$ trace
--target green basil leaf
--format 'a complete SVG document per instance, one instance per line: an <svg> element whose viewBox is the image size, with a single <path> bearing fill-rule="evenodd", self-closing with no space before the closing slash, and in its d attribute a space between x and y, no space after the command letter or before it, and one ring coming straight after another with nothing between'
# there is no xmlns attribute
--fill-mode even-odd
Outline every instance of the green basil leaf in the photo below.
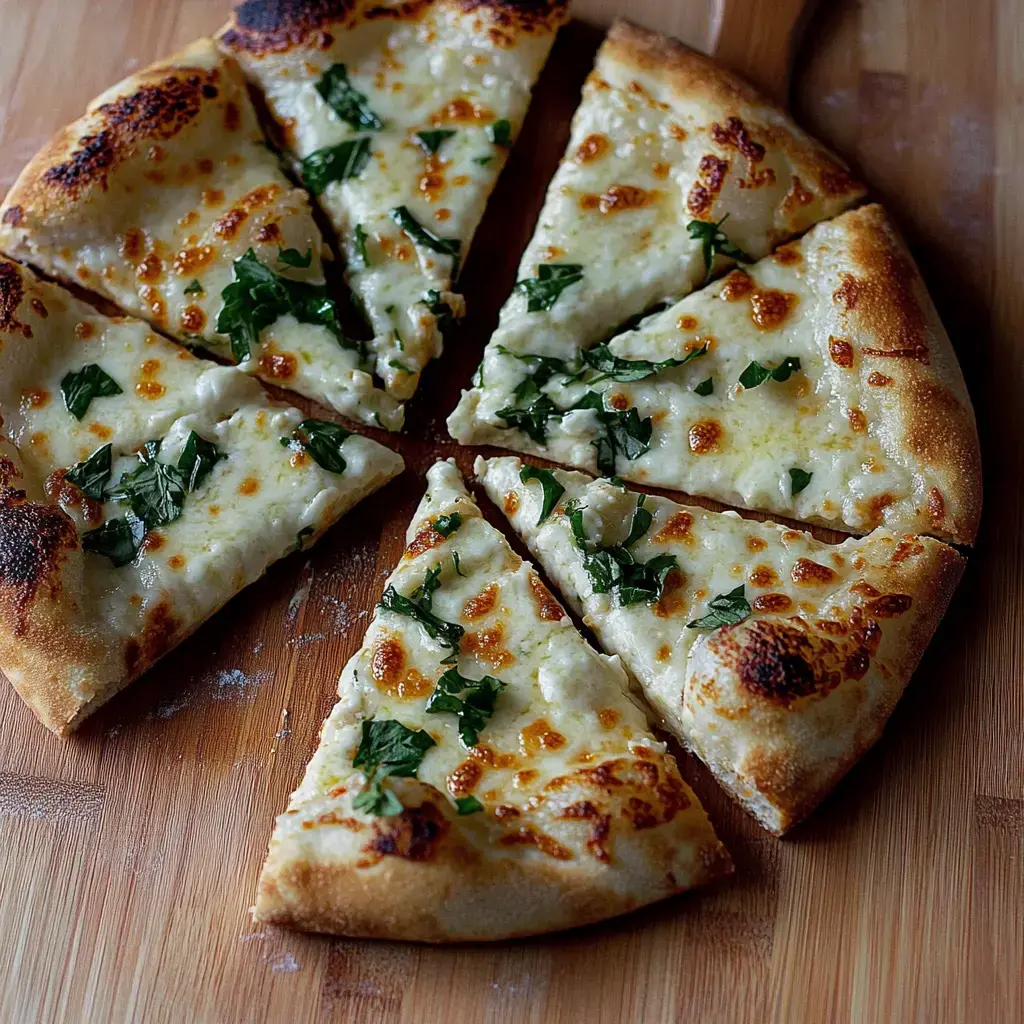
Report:
<svg viewBox="0 0 1024 1024"><path fill-rule="evenodd" d="M475 163L481 166L485 166L493 160L493 155L484 155L473 158L474 162Z"/></svg>
<svg viewBox="0 0 1024 1024"><path fill-rule="evenodd" d="M493 144L504 147L510 145L511 141L511 127L510 122L506 119L500 119L487 126L485 130L488 138Z"/></svg>
<svg viewBox="0 0 1024 1024"><path fill-rule="evenodd" d="M646 535L653 520L653 516L644 506L646 499L646 495L640 495L631 520L630 531L622 546L627 549Z"/></svg>
<svg viewBox="0 0 1024 1024"><path fill-rule="evenodd" d="M447 538L461 527L463 520L462 515L458 512L438 516L434 521L432 525L434 530L443 537Z"/></svg>
<svg viewBox="0 0 1024 1024"><path fill-rule="evenodd" d="M429 607L425 607L414 599L399 594L393 585L388 585L379 604L380 608L412 618L420 624L429 637L436 640L457 655L461 639L466 630L459 624L447 622L433 614ZM428 601L435 588L428 572L423 585L432 587L428 595Z"/></svg>
<svg viewBox="0 0 1024 1024"><path fill-rule="evenodd" d="M455 135L457 131L450 129L437 129L433 130L423 130L415 133L414 137L421 148L426 154L431 155L436 154L446 140Z"/></svg>
<svg viewBox="0 0 1024 1024"><path fill-rule="evenodd" d="M740 262L749 263L754 262L753 258L731 242L722 230L722 225L730 215L726 214L717 222L707 222L693 219L686 225L691 239L700 241L705 267L705 284L710 280L716 255L722 255Z"/></svg>
<svg viewBox="0 0 1024 1024"><path fill-rule="evenodd" d="M435 318L435 324L443 339L447 341L452 330L456 325L457 321L453 311L449 305L443 301L440 291L436 289L430 289L423 296L420 301L424 303Z"/></svg>
<svg viewBox="0 0 1024 1024"><path fill-rule="evenodd" d="M473 795L456 798L455 803L458 815L462 816L477 813L484 810L483 804Z"/></svg>
<svg viewBox="0 0 1024 1024"><path fill-rule="evenodd" d="M312 262L312 247L307 248L305 254L301 253L297 249L293 248L284 249L279 247L277 261L282 264L295 268L302 269L306 269L310 267Z"/></svg>
<svg viewBox="0 0 1024 1024"><path fill-rule="evenodd" d="M321 195L331 183L343 181L359 176L365 168L371 156L371 140L369 136L361 136L354 139L347 140L337 145L320 149L310 154L302 161L301 170L302 181L314 195Z"/></svg>
<svg viewBox="0 0 1024 1024"><path fill-rule="evenodd" d="M108 443L97 449L85 460L72 466L65 475L65 480L75 485L88 497L96 501L102 501L105 489L111 475L112 445Z"/></svg>
<svg viewBox="0 0 1024 1024"><path fill-rule="evenodd" d="M166 525L179 518L183 509L186 495L186 481L181 471L175 466L158 461L157 456L160 449L160 441L148 441L137 454L141 464L138 468L122 474L115 491L108 495L110 499L128 505L135 516L144 523L147 530Z"/></svg>
<svg viewBox="0 0 1024 1024"><path fill-rule="evenodd" d="M431 611L433 594L442 587L440 578L442 570L441 563L438 564L427 570L423 582L415 588L411 595L411 599L418 602L421 608L427 611Z"/></svg>
<svg viewBox="0 0 1024 1024"><path fill-rule="evenodd" d="M543 445L546 441L547 420L551 417L562 415L561 411L556 408L550 398L545 395L539 395L526 408L508 407L497 411L496 415L504 419L508 428L520 430L538 444Z"/></svg>
<svg viewBox="0 0 1024 1024"><path fill-rule="evenodd" d="M576 377L580 366L571 364L560 358L537 355L530 353L518 353L510 350L503 345L497 344L497 351L503 355L516 359L532 367L531 380L539 387L544 385L556 374L563 375L567 378Z"/></svg>
<svg viewBox="0 0 1024 1024"><path fill-rule="evenodd" d="M355 809L380 816L393 816L403 811L403 806L392 790L383 788L383 780L389 776L414 778L427 751L435 745L433 738L424 730L411 730L395 720L371 720L362 722L361 742L353 761L353 766L368 769L366 786L353 802Z"/></svg>
<svg viewBox="0 0 1024 1024"><path fill-rule="evenodd" d="M392 368L410 375L415 372L406 364L397 359L393 359L389 360L388 365Z"/></svg>
<svg viewBox="0 0 1024 1024"><path fill-rule="evenodd" d="M777 366L773 368L764 366L756 360L751 362L740 375L739 381L745 389L751 389L757 387L770 378L778 382L783 382L789 379L792 373L801 369L800 359L796 357L787 357Z"/></svg>
<svg viewBox="0 0 1024 1024"><path fill-rule="evenodd" d="M121 387L98 364L87 364L79 370L66 373L59 384L66 409L78 420L82 420L94 398L114 396L123 393Z"/></svg>
<svg viewBox="0 0 1024 1024"><path fill-rule="evenodd" d="M361 223L356 223L354 230L354 243L357 259L353 264L359 269L363 269L369 266L369 259L367 249L367 244L368 234Z"/></svg>
<svg viewBox="0 0 1024 1024"><path fill-rule="evenodd" d="M200 295L204 294L204 289L198 279L193 279L189 285L184 290L184 294L189 295Z"/></svg>
<svg viewBox="0 0 1024 1024"><path fill-rule="evenodd" d="M813 473L797 468L790 468L789 473L791 480L791 495L794 497L805 489L812 479Z"/></svg>
<svg viewBox="0 0 1024 1024"><path fill-rule="evenodd" d="M146 524L129 511L124 518L115 518L107 520L101 527L85 532L81 537L83 550L109 558L115 568L119 568L133 561L140 550L147 531Z"/></svg>
<svg viewBox="0 0 1024 1024"><path fill-rule="evenodd" d="M543 311L550 310L565 289L580 281L584 277L582 264L570 264L548 263L537 266L537 277L517 281L514 287L527 295L527 312Z"/></svg>
<svg viewBox="0 0 1024 1024"><path fill-rule="evenodd" d="M305 451L324 469L337 474L345 473L347 464L342 452L344 442L352 433L333 422L309 418L300 422L293 432L292 438L281 438L281 444L294 450Z"/></svg>
<svg viewBox="0 0 1024 1024"><path fill-rule="evenodd" d="M217 463L226 457L213 443L204 439L193 430L189 434L176 466L182 473L189 493L196 490Z"/></svg>
<svg viewBox="0 0 1024 1024"><path fill-rule="evenodd" d="M457 266L462 242L457 238L444 238L436 235L421 225L404 204L389 211L389 217L417 244L440 254L450 256Z"/></svg>
<svg viewBox="0 0 1024 1024"><path fill-rule="evenodd" d="M452 558L454 569L457 575L463 578L468 578L467 574L462 572L461 567L460 555L458 551L452 551Z"/></svg>
<svg viewBox="0 0 1024 1024"><path fill-rule="evenodd" d="M472 680L461 675L456 668L451 668L440 677L433 692L427 702L425 710L429 714L450 713L457 715L461 742L468 748L475 746L481 732L493 714L499 694L505 689L506 684L494 677L487 675L479 680Z"/></svg>
<svg viewBox="0 0 1024 1024"><path fill-rule="evenodd" d="M634 382L662 372L666 369L683 365L695 358L705 355L709 349L709 343L705 343L702 348L693 350L682 359L671 358L658 362L639 359L628 359L615 355L606 343L594 347L581 353L583 361L588 367L599 372L601 376L588 382L592 384L608 379L623 383Z"/></svg>
<svg viewBox="0 0 1024 1024"><path fill-rule="evenodd" d="M709 610L706 615L687 623L687 628L702 629L716 629L722 626L736 624L743 621L751 615L752 609L745 596L745 585L741 585L729 593L717 596L710 601L708 606Z"/></svg>
<svg viewBox="0 0 1024 1024"><path fill-rule="evenodd" d="M384 127L383 123L367 105L366 96L357 90L349 83L346 65L337 62L325 72L316 84L316 91L341 119L357 130L378 131Z"/></svg>
<svg viewBox="0 0 1024 1024"><path fill-rule="evenodd" d="M540 525L551 513L561 497L565 492L565 488L555 477L552 471L528 465L524 465L520 472L520 481L527 484L530 480L537 480L541 483L543 494L542 509L536 525Z"/></svg>
<svg viewBox="0 0 1024 1024"><path fill-rule="evenodd" d="M713 393L714 385L712 376L707 378L707 379L697 384L693 389L694 393L703 397L709 396Z"/></svg>

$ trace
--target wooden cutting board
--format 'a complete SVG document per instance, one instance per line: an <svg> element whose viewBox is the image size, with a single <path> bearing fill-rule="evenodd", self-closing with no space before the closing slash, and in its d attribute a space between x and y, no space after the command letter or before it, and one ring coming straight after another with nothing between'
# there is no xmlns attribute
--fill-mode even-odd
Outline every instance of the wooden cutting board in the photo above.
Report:
<svg viewBox="0 0 1024 1024"><path fill-rule="evenodd" d="M793 97L803 123L859 166L910 238L957 348L978 411L989 487L982 536L952 607L884 738L820 811L787 841L772 840L727 801L698 764L683 766L738 863L735 881L598 927L496 947L433 948L306 937L250 923L248 909L273 822L311 753L343 662L356 648L433 459L453 452L466 470L472 457L448 441L443 421L471 373L507 294L604 23L616 12L704 47L712 37L716 14L706 0L576 0L577 21L562 33L542 79L528 122L476 241L464 280L471 311L459 348L429 369L400 444L410 471L332 530L312 552L286 559L66 743L45 733L5 683L0 688L0 1021L385 1022L581 1021L1010 1022L1024 1019L1024 266L1024 0L850 0L822 5L805 38ZM0 0L0 189L43 142L108 84L219 25L227 5L215 0Z"/></svg>

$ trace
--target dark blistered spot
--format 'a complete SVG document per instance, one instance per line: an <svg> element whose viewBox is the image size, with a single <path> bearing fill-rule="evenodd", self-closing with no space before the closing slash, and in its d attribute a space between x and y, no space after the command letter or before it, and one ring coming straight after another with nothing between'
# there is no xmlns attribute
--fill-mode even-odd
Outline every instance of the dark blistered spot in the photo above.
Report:
<svg viewBox="0 0 1024 1024"><path fill-rule="evenodd" d="M830 336L829 341L829 354L833 363L842 368L847 369L852 367L854 362L854 352L852 344L846 339Z"/></svg>
<svg viewBox="0 0 1024 1024"><path fill-rule="evenodd" d="M0 217L0 221L5 224L17 227L21 224L24 218L24 212L21 206L15 205L5 209Z"/></svg>
<svg viewBox="0 0 1024 1024"><path fill-rule="evenodd" d="M710 133L715 143L725 148L734 148L750 161L755 163L764 159L766 153L764 146L754 141L746 127L738 117L729 117L724 126L717 123L711 125Z"/></svg>
<svg viewBox="0 0 1024 1024"><path fill-rule="evenodd" d="M834 642L818 637L814 642L803 630L770 620L756 620L750 624L739 654L738 672L741 683L750 692L767 700L787 705L801 698L830 691L837 683L836 673L826 670L825 662L836 650Z"/></svg>
<svg viewBox="0 0 1024 1024"><path fill-rule="evenodd" d="M553 837L531 825L520 825L515 832L503 836L500 841L504 846L527 845L532 846L553 859L560 860L567 860L572 859L572 852Z"/></svg>
<svg viewBox="0 0 1024 1024"><path fill-rule="evenodd" d="M241 112L239 106L231 100L225 105L224 116L224 126L226 131L231 132L237 131L241 123Z"/></svg>
<svg viewBox="0 0 1024 1024"><path fill-rule="evenodd" d="M419 807L404 809L399 815L376 820L373 824L374 836L362 851L382 856L395 856L418 862L429 860L433 857L440 841L450 826L444 816L433 803L426 802Z"/></svg>
<svg viewBox="0 0 1024 1024"><path fill-rule="evenodd" d="M860 679L866 674L870 666L870 653L862 647L857 649L848 656L844 665L844 675L848 678L855 680Z"/></svg>
<svg viewBox="0 0 1024 1024"><path fill-rule="evenodd" d="M24 285L21 271L17 264L6 261L0 261L0 332L20 333L27 338L32 338L31 326L18 320L17 314L24 297Z"/></svg>
<svg viewBox="0 0 1024 1024"><path fill-rule="evenodd" d="M214 70L206 72L194 71L168 76L162 83L142 85L137 91L97 108L104 127L94 134L80 137L75 150L67 161L44 172L43 181L75 197L85 188L95 184L107 189L107 174L142 142L157 139L171 139L197 117L203 100L204 89L209 89L220 72Z"/></svg>
<svg viewBox="0 0 1024 1024"><path fill-rule="evenodd" d="M872 616L880 618L891 618L898 617L910 609L912 602L912 597L905 594L887 594L871 600L865 607L865 612Z"/></svg>
<svg viewBox="0 0 1024 1024"><path fill-rule="evenodd" d="M882 637L882 629L874 619L869 619L865 622L861 622L858 627L851 634L854 640L871 654L877 653Z"/></svg>
<svg viewBox="0 0 1024 1024"><path fill-rule="evenodd" d="M769 593L757 596L752 603L753 610L762 613L781 613L791 610L793 602L790 597L781 593Z"/></svg>
<svg viewBox="0 0 1024 1024"><path fill-rule="evenodd" d="M572 804L565 808L559 817L569 820L584 820L592 823L591 833L586 842L587 849L596 859L603 863L608 863L610 859L605 843L610 832L610 815L601 813L590 801L583 800Z"/></svg>
<svg viewBox="0 0 1024 1024"><path fill-rule="evenodd" d="M711 212L714 202L721 190L730 165L727 160L721 159L712 154L707 154L701 158L698 168L698 180L692 187L687 197L687 208L695 218L704 218Z"/></svg>

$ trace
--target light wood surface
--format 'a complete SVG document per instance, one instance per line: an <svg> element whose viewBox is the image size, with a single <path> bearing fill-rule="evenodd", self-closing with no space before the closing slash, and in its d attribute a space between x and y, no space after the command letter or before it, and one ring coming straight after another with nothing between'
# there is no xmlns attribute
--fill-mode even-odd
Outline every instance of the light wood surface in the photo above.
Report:
<svg viewBox="0 0 1024 1024"><path fill-rule="evenodd" d="M577 0L579 17L560 37L525 130L477 240L463 282L472 309L459 349L428 370L402 445L410 470L308 552L279 565L66 743L46 734L5 684L0 689L0 1021L377 1022L719 1021L768 1022L1017 1022L1024 1018L1024 189L1024 0L847 0L822 4L803 38L792 95L801 121L856 163L907 233L953 338L979 415L988 484L982 535L952 608L883 739L817 814L785 842L769 838L728 802L698 764L683 765L737 862L736 880L602 926L498 947L431 948L306 937L252 924L247 914L272 824L312 751L341 666L357 645L434 456L454 451L442 424L484 347L560 149L602 25L617 11L708 48L722 13L704 0ZM212 0L0 0L0 187L6 187L47 136L117 78L218 25L226 8Z"/></svg>

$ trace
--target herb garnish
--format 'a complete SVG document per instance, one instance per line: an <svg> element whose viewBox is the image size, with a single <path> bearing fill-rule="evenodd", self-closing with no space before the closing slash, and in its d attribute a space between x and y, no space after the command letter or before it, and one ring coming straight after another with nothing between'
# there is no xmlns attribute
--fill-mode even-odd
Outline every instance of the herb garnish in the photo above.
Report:
<svg viewBox="0 0 1024 1024"><path fill-rule="evenodd" d="M196 490L213 468L217 462L227 457L213 443L206 440L193 430L189 434L176 466L182 474L189 493Z"/></svg>
<svg viewBox="0 0 1024 1024"><path fill-rule="evenodd" d="M484 155L473 158L475 163L481 166L485 166L493 160L493 155Z"/></svg>
<svg viewBox="0 0 1024 1024"><path fill-rule="evenodd" d="M455 803L458 815L462 816L479 812L484 809L483 804L473 795L456 798Z"/></svg>
<svg viewBox="0 0 1024 1024"><path fill-rule="evenodd" d="M157 458L161 445L160 441L153 440L145 443L137 453L141 466L122 475L114 491L109 494L109 499L127 504L134 515L144 523L147 531L173 522L181 515L186 495L186 480L181 470L171 464L160 462Z"/></svg>
<svg viewBox="0 0 1024 1024"><path fill-rule="evenodd" d="M807 487L811 480L813 473L797 468L790 468L789 473L791 480L791 496L795 497Z"/></svg>
<svg viewBox="0 0 1024 1024"><path fill-rule="evenodd" d="M423 151L429 155L436 154L445 141L457 133L452 129L436 129L434 130L423 130L415 133L414 138Z"/></svg>
<svg viewBox="0 0 1024 1024"><path fill-rule="evenodd" d="M115 568L119 568L133 561L142 545L147 529L145 523L129 511L124 518L114 518L106 521L101 527L85 532L82 536L82 550L109 558Z"/></svg>
<svg viewBox="0 0 1024 1024"><path fill-rule="evenodd" d="M493 144L500 146L508 146L511 141L511 127L510 122L506 119L500 119L487 126L485 130L488 138Z"/></svg>
<svg viewBox="0 0 1024 1024"><path fill-rule="evenodd" d="M564 486L556 479L552 471L528 465L524 465L520 472L520 481L526 483L534 479L540 481L543 491L542 508L536 525L540 525L551 513L565 490Z"/></svg>
<svg viewBox="0 0 1024 1024"><path fill-rule="evenodd" d="M278 252L277 261L282 264L291 267L299 269L307 269L311 266L312 260L312 247L308 247L305 253L302 253L298 250L294 248L283 248L279 247Z"/></svg>
<svg viewBox="0 0 1024 1024"><path fill-rule="evenodd" d="M690 238L701 242L705 269L704 284L710 281L716 255L721 255L747 264L755 261L737 246L732 243L721 229L722 225L730 215L726 214L717 222L707 222L699 220L692 220L686 225Z"/></svg>
<svg viewBox="0 0 1024 1024"><path fill-rule="evenodd" d="M449 333L455 326L457 321L453 311L449 305L443 301L440 291L436 289L430 289L422 297L420 301L426 305L429 311L435 318L436 327L444 340L448 340Z"/></svg>
<svg viewBox="0 0 1024 1024"><path fill-rule="evenodd" d="M694 393L703 397L710 396L713 392L714 386L713 377L708 377L707 379L697 384L693 389Z"/></svg>
<svg viewBox="0 0 1024 1024"><path fill-rule="evenodd" d="M204 288L198 279L193 279L190 283L184 290L184 295L200 295L204 294Z"/></svg>
<svg viewBox="0 0 1024 1024"><path fill-rule="evenodd" d="M108 443L97 449L85 460L72 466L65 475L65 480L75 485L88 497L96 501L102 501L105 488L110 479L111 471L112 444Z"/></svg>
<svg viewBox="0 0 1024 1024"><path fill-rule="evenodd" d="M122 393L122 388L98 364L87 364L79 370L68 372L62 379L60 385L61 393L67 410L78 420L82 420L94 398L114 396Z"/></svg>
<svg viewBox="0 0 1024 1024"><path fill-rule="evenodd" d="M796 357L787 357L776 367L767 367L755 360L750 363L740 375L739 382L744 388L749 389L755 388L770 378L778 382L783 382L789 379L792 373L801 369L800 359Z"/></svg>
<svg viewBox="0 0 1024 1024"><path fill-rule="evenodd" d="M590 385L609 379L622 383L634 382L662 372L667 369L683 365L694 359L706 354L709 349L709 343L705 342L701 348L692 350L682 359L671 358L656 362L640 359L628 359L615 355L606 343L595 346L581 353L583 362L590 368L601 375L588 381Z"/></svg>
<svg viewBox="0 0 1024 1024"><path fill-rule="evenodd" d="M688 622L686 627L697 629L716 629L722 626L736 624L743 621L751 615L752 609L745 597L745 588L743 584L728 593L716 596L708 604L709 612L705 616Z"/></svg>
<svg viewBox="0 0 1024 1024"><path fill-rule="evenodd" d="M494 713L497 698L507 684L487 674L479 680L472 680L463 676L453 666L438 679L436 687L427 702L425 711L432 714L445 713L455 714L458 719L460 739L468 749L478 743L479 734Z"/></svg>
<svg viewBox="0 0 1024 1024"><path fill-rule="evenodd" d="M279 443L295 451L305 451L324 469L337 474L343 474L347 464L342 453L343 443L352 433L333 422L316 419L304 419L298 424L290 438L282 437Z"/></svg>
<svg viewBox="0 0 1024 1024"><path fill-rule="evenodd" d="M353 808L378 816L395 816L405 808L394 792L383 787L385 777L415 777L425 754L436 743L425 730L411 730L395 720L363 720L361 741L353 761L353 766L368 769L366 785L353 801Z"/></svg>
<svg viewBox="0 0 1024 1024"><path fill-rule="evenodd" d="M461 247L461 241L457 238L444 238L436 235L421 225L411 213L406 206L402 205L389 211L389 216L415 243L440 254L449 256L458 264Z"/></svg>
<svg viewBox="0 0 1024 1024"><path fill-rule="evenodd" d="M439 534L446 539L461 527L463 520L461 513L456 512L439 516L433 521L433 529Z"/></svg>
<svg viewBox="0 0 1024 1024"><path fill-rule="evenodd" d="M527 297L527 312L533 312L551 309L564 290L583 279L583 265L575 264L548 263L537 266L537 276L516 282L515 289L522 291Z"/></svg>
<svg viewBox="0 0 1024 1024"><path fill-rule="evenodd" d="M457 575L463 578L468 578L467 574L462 572L461 565L460 555L458 551L453 551L452 554L453 567Z"/></svg>
<svg viewBox="0 0 1024 1024"><path fill-rule="evenodd" d="M414 619L421 625L428 636L451 650L452 654L441 663L446 663L457 658L460 642L466 630L459 624L448 622L434 615L430 609L432 595L439 585L439 566L436 576L428 572L418 592L424 594L426 601L419 602L415 599L417 592L410 598L399 594L393 584L389 584L382 596L379 607Z"/></svg>
<svg viewBox="0 0 1024 1024"><path fill-rule="evenodd" d="M367 244L368 234L361 223L356 223L354 230L354 243L359 270L369 266L369 261L366 242Z"/></svg>
<svg viewBox="0 0 1024 1024"><path fill-rule="evenodd" d="M337 115L355 129L378 131L384 127L383 123L367 105L366 96L353 87L348 80L347 68L344 64L336 63L325 72L316 84L316 90Z"/></svg>
<svg viewBox="0 0 1024 1024"><path fill-rule="evenodd" d="M365 168L371 156L371 140L369 136L362 136L347 140L337 145L316 150L303 159L301 166L302 181L314 195L322 194L331 183L347 180L360 175Z"/></svg>

